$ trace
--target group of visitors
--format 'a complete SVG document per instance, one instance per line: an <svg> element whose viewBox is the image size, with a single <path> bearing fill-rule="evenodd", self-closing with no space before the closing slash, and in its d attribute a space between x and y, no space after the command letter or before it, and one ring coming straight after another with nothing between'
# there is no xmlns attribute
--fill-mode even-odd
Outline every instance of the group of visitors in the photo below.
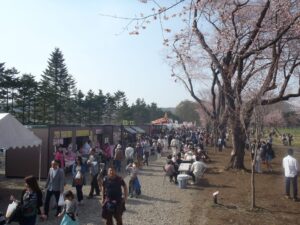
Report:
<svg viewBox="0 0 300 225"><path fill-rule="evenodd" d="M287 133L283 133L281 137L282 143L284 145L286 145L291 146L292 144L293 139L293 135L289 133L285 134Z"/></svg>
<svg viewBox="0 0 300 225"><path fill-rule="evenodd" d="M178 180L177 177L180 173L179 168L181 163L185 163L186 162L191 164L190 170L186 172L188 176L189 174L192 178L192 185L195 184L197 178L200 178L203 174L207 166L200 157L199 155L193 155L196 157L189 159L186 158L182 159L181 153L178 153L178 154L172 157L172 155L167 156L166 164L164 165L163 169L168 177L170 182L175 182L173 183L178 184Z"/></svg>
<svg viewBox="0 0 300 225"><path fill-rule="evenodd" d="M149 157L154 154L159 159L163 150L167 148L171 154L168 155L163 169L170 182L178 183L179 168L182 163L189 163L192 165L187 173L192 179L192 186L201 177L207 167L207 163L211 162L206 148L210 143L210 135L203 130L192 130L185 129L177 131L172 131L164 136L160 135L152 137L145 137L138 139L136 143L128 143L125 149L119 142L113 149L107 142L100 151L90 147L90 151L84 151L80 154L76 156L76 160L71 169L72 177L72 185L76 189L64 192L66 181L65 176L63 152L58 148L55 154L49 170L45 188L46 188L45 197L43 203L43 195L35 177L29 176L25 178L26 189L22 193L20 204L23 209L23 214L19 221L20 225L35 225L39 214L42 221L49 218L50 201L53 195L56 201L56 211L55 216L62 217L61 225L78 224L78 207L84 203L83 186L87 184L88 179L90 182L90 191L87 197L89 199L102 195L102 216L106 221L107 225L113 225L113 217L117 221L117 225L123 224L122 219L122 214L126 209L125 204L128 197L138 197L141 193L141 186L139 178L139 172L143 167L149 165ZM256 172L261 173L261 163L265 163L268 171L272 171L271 160L276 156L272 147L272 137L265 141L259 141L253 140L250 146L251 156L255 163L255 168ZM289 148L288 155L283 160L283 166L285 173L286 198L297 200L297 178L299 167L297 160L293 156L293 150ZM123 171L128 173L129 177L128 186L120 175ZM290 183L292 183L293 189L293 196L290 195ZM64 204L59 204L62 194L64 197ZM13 195L11 199L16 200ZM90 178L86 179L89 173Z"/></svg>
<svg viewBox="0 0 300 225"><path fill-rule="evenodd" d="M251 152L251 159L255 161L255 171L258 173L262 173L261 165L264 164L265 164L268 171L271 172L273 171L272 167L271 162L275 157L275 153L272 147L272 143L270 140L270 139L266 141L258 141L258 142L254 139L252 143L251 144L250 150Z"/></svg>

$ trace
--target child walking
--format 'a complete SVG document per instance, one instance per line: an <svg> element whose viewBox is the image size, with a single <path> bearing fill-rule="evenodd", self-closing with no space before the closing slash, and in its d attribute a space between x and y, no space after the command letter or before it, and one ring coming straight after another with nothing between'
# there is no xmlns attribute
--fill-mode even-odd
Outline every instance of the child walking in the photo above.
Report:
<svg viewBox="0 0 300 225"><path fill-rule="evenodd" d="M138 172L137 164L135 163L131 163L126 167L126 171L130 174L129 187L129 197L132 198L134 193L136 194L136 197L141 194L141 186L139 180L137 176Z"/></svg>
<svg viewBox="0 0 300 225"><path fill-rule="evenodd" d="M70 190L64 194L65 200L65 205L62 211L58 216L58 217L64 216L60 224L61 225L79 225L78 219L77 216L78 213L77 212L78 208L76 200L75 200L73 192Z"/></svg>

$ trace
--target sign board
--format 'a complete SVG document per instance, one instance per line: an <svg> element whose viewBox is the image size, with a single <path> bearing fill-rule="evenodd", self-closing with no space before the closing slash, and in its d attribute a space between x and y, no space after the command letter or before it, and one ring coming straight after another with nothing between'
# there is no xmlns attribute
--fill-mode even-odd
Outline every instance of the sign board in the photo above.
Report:
<svg viewBox="0 0 300 225"><path fill-rule="evenodd" d="M58 139L61 138L71 138L72 136L72 131L54 131L54 138Z"/></svg>
<svg viewBox="0 0 300 225"><path fill-rule="evenodd" d="M123 120L122 123L122 125L126 126L131 125L135 125L135 121Z"/></svg>
<svg viewBox="0 0 300 225"><path fill-rule="evenodd" d="M95 130L96 134L102 134L103 133L103 129L101 128L99 129L97 129Z"/></svg>
<svg viewBox="0 0 300 225"><path fill-rule="evenodd" d="M76 137L81 137L90 136L90 134L89 130L76 130Z"/></svg>

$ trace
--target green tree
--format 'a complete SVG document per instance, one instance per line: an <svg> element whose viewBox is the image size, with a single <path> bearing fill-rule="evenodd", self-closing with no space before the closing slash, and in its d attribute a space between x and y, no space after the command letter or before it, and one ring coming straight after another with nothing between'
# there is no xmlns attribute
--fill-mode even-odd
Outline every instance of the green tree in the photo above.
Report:
<svg viewBox="0 0 300 225"><path fill-rule="evenodd" d="M70 99L71 93L75 86L75 82L72 76L68 72L63 55L59 48L55 48L55 50L51 53L50 58L48 61L48 66L44 72L42 76L42 80L43 84L50 85L46 88L48 92L47 99L43 99L48 102L50 107L48 112L50 115L50 123L61 124L63 119L67 118L67 108L66 104Z"/></svg>
<svg viewBox="0 0 300 225"><path fill-rule="evenodd" d="M106 98L101 89L100 91L99 89L98 93L99 94L95 96L95 102L96 106L95 104L96 116L96 122L97 124L101 124L103 121L103 116L105 112L105 106Z"/></svg>
<svg viewBox="0 0 300 225"><path fill-rule="evenodd" d="M116 122L118 123L122 123L123 120L130 120L134 119L132 117L132 111L127 102L126 99L123 99L123 101L117 112Z"/></svg>
<svg viewBox="0 0 300 225"><path fill-rule="evenodd" d="M16 77L19 73L14 67L9 69L5 69L5 65L3 62L0 66L1 79L0 80L0 90L2 98L2 104L4 104L4 111L7 112L14 114L14 103L16 94L16 90L19 84L18 78Z"/></svg>
<svg viewBox="0 0 300 225"><path fill-rule="evenodd" d="M37 92L38 85L34 78L34 76L30 74L23 74L19 81L18 94L17 93L16 105L20 111L16 115L20 120L24 124L31 124L33 120L34 122L35 120L35 112Z"/></svg>
<svg viewBox="0 0 300 225"><path fill-rule="evenodd" d="M50 112L51 106L51 101L49 101L48 96L51 91L50 85L48 80L42 80L42 81L38 83L38 93L37 98L36 117L38 123L43 124L47 124L51 123L52 119L52 116Z"/></svg>
<svg viewBox="0 0 300 225"><path fill-rule="evenodd" d="M4 101L5 91L3 86L4 82L5 68L5 63L0 63L0 111L4 111Z"/></svg>
<svg viewBox="0 0 300 225"><path fill-rule="evenodd" d="M177 105L175 110L175 114L181 118L182 120L190 122L196 122L199 126L200 124L200 118L198 113L196 110L197 107L195 103L187 100L180 102L179 105Z"/></svg>
<svg viewBox="0 0 300 225"><path fill-rule="evenodd" d="M74 102L75 112L75 122L81 124L83 123L84 109L84 98L85 96L81 90L78 90L75 96Z"/></svg>
<svg viewBox="0 0 300 225"><path fill-rule="evenodd" d="M116 108L116 103L114 95L112 95L109 93L108 93L104 96L106 97L105 106L105 113L104 118L105 116L105 122L107 123L111 123L113 122L113 118L115 118L116 109L117 107Z"/></svg>
<svg viewBox="0 0 300 225"><path fill-rule="evenodd" d="M150 121L150 118L149 111L145 102L144 99L142 99L138 98L135 103L131 106L133 119L137 124L141 124Z"/></svg>
<svg viewBox="0 0 300 225"><path fill-rule="evenodd" d="M85 122L89 124L90 124L94 123L95 119L96 105L95 103L96 97L93 91L91 90L89 90L85 98L84 104L85 118Z"/></svg>

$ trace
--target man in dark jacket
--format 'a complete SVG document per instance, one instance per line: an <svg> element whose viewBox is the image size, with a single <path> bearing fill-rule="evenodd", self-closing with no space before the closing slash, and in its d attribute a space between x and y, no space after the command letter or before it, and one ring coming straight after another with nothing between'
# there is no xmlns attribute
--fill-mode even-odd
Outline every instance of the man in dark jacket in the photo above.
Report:
<svg viewBox="0 0 300 225"><path fill-rule="evenodd" d="M123 179L122 177L117 176L114 168L110 167L108 170L108 175L104 178L103 182L102 191L103 195L102 202L103 206L102 207L102 217L107 220L106 221L106 225L113 225L113 217L117 220L117 225L121 225L123 224L122 219L122 215L125 210L125 201L127 200L128 194L128 190L126 184ZM122 188L123 186L124 198L122 198L122 197Z"/></svg>

